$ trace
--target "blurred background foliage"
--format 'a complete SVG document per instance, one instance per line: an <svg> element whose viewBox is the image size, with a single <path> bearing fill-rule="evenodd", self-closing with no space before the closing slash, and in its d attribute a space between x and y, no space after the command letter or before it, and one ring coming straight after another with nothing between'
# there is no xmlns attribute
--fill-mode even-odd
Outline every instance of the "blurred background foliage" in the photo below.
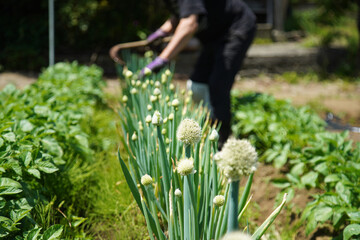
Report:
<svg viewBox="0 0 360 240"><path fill-rule="evenodd" d="M169 14L165 8L162 0L149 0L123 1L113 0L62 0L55 2L55 36L56 56L60 54L99 53L107 53L112 45L122 42L138 40L144 38L161 24ZM37 71L42 67L46 67L48 62L48 0L33 1L29 0L20 0L16 2L10 1L0 1L0 27L1 31L0 44L1 48L0 55L0 70L27 70ZM327 46L334 42L343 42L355 56L359 49L359 40L356 28L357 6L360 0L308 0L304 1L298 0L290 0L290 13L285 26L285 31L300 30L305 31L308 38L306 44L310 46Z"/></svg>
<svg viewBox="0 0 360 240"><path fill-rule="evenodd" d="M56 53L69 53L74 54L87 52L102 51L107 52L110 47L115 44L121 42L139 40L140 36L145 36L162 23L168 14L164 9L162 1L158 0L140 0L132 1L104 0L62 0L60 1L55 1L55 39ZM1 31L0 44L1 48L0 55L0 69L7 70L39 70L39 68L47 66L48 58L48 0L33 1L31 0L21 0L17 1L0 1L0 27Z"/></svg>

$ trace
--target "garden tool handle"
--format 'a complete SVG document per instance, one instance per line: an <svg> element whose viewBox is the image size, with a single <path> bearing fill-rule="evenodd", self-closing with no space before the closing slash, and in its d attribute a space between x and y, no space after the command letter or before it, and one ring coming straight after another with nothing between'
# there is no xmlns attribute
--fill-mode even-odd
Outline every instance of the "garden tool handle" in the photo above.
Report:
<svg viewBox="0 0 360 240"><path fill-rule="evenodd" d="M120 65L125 65L125 62L118 56L118 52L123 49L133 48L146 46L152 43L147 40L140 40L142 41L138 41L123 43L115 45L110 49L109 54L112 59L117 63L122 64ZM163 38L161 40L163 43L168 42L171 40L171 36Z"/></svg>

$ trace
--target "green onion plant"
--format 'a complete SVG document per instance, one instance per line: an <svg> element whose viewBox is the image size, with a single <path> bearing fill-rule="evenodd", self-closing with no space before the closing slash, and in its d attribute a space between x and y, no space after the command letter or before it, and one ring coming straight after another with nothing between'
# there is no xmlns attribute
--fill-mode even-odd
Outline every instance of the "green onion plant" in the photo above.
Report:
<svg viewBox="0 0 360 240"><path fill-rule="evenodd" d="M217 142L218 138L216 127L211 121L209 111L200 105L193 104L191 99L192 91L178 90L171 81L173 73L170 69L163 70L156 74L148 73L143 80L139 80L136 73L150 60L127 54L125 58L127 66L121 68L124 79L122 103L118 111L120 117L121 141L127 151L127 156L118 155L123 172L130 189L138 205L146 220L150 239L220 239L229 231L238 229L238 221L246 208L249 196L256 160L256 151L251 145L250 163L245 163L250 158L245 154L240 154L240 158L246 156L240 162L245 168L239 167L242 176L250 176L239 202L239 178L231 180L223 169L225 161L219 160L228 154L224 151L218 152ZM271 223L280 211L285 202L281 205L266 223ZM256 230L253 239L260 239L264 231Z"/></svg>

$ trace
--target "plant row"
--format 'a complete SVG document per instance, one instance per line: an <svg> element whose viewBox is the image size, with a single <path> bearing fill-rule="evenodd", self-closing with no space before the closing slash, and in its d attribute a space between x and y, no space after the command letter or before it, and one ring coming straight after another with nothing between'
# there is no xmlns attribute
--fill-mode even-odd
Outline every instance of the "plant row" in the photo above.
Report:
<svg viewBox="0 0 360 240"><path fill-rule="evenodd" d="M92 114L96 105L102 104L103 94L101 90L102 82L102 71L97 67L79 66L76 62L72 63L59 63L45 70L40 76L37 82L20 91L12 85L7 85L0 93L0 217L0 239L53 239L59 237L66 232L70 232L86 219L75 215L75 213L81 214L81 212L74 209L77 199L72 193L72 188L81 189L81 185L75 179L70 170L93 160L86 129L82 125Z"/></svg>
<svg viewBox="0 0 360 240"><path fill-rule="evenodd" d="M359 188L360 182L360 143L354 145L352 141L348 139L348 132L334 133L326 131L324 121L308 107L295 108L288 101L276 100L271 95L250 93L240 98L234 93L233 102L234 117L233 130L237 135L250 138L256 145L261 155L260 159L266 162L270 162L277 168L284 167L288 169L286 178L276 179L272 182L288 192L290 199L294 194L294 187L301 188L314 188L321 189L323 193L314 195L314 201L308 203L302 215L302 219L307 223L306 233L310 234L320 224L330 221L336 232L342 232L343 238L347 239L360 234L360 192Z"/></svg>
<svg viewBox="0 0 360 240"><path fill-rule="evenodd" d="M238 222L241 218L250 200L249 193L256 165L257 156L255 150L247 140L229 140L219 153L217 146L218 135L215 127L209 118L210 113L200 105L193 104L191 98L193 92L179 91L172 82L172 72L168 70L163 70L156 74L147 71L144 79L138 80L136 73L151 59L147 58L139 58L134 55L127 55L126 61L128 66L121 71L125 81L121 106L119 110L122 131L121 140L127 151L127 155L119 154L120 163L127 182L138 205L146 220L150 239L219 239L228 232L237 232L239 226ZM255 231L244 226L246 235L252 233L252 239L259 239L279 213L285 203L285 199L269 218ZM239 200L239 179L248 177L247 183ZM126 156L128 165L124 160Z"/></svg>

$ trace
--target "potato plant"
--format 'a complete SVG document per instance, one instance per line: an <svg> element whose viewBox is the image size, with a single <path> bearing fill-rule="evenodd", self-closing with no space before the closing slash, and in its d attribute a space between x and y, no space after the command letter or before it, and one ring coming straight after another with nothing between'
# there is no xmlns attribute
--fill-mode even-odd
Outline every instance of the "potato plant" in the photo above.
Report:
<svg viewBox="0 0 360 240"><path fill-rule="evenodd" d="M65 228L63 224L46 224L42 219L48 217L38 212L39 207L50 202L54 196L59 196L66 200L66 191L70 197L70 191L59 187L59 180L62 187L69 187L72 181L67 174L66 169L75 162L91 161L92 152L88 144L88 135L81 126L81 121L90 116L94 107L102 102L103 94L100 88L103 84L101 80L101 70L95 66L91 67L80 66L76 63L69 64L65 63L59 63L47 69L42 73L37 82L22 90L18 90L12 85L6 86L0 93L0 210L0 239L51 239L58 238L64 232ZM66 216L73 227L80 225L86 219L72 215ZM62 202L63 208L69 203Z"/></svg>
<svg viewBox="0 0 360 240"><path fill-rule="evenodd" d="M276 100L270 96L250 93L241 98L234 96L234 115L233 130L239 136L249 137L259 148L262 153L260 159L266 162L271 162L275 167L279 168L285 165L290 169L285 178L272 180L274 184L279 187L284 188L284 192L288 192L290 199L294 194L294 187L301 188L318 188L323 190L325 194L318 194L314 196L314 201L309 203L303 213L302 218L306 224L306 233L310 234L316 227L325 222L331 222L335 230L342 233L344 239L349 239L353 236L360 235L360 217L359 213L360 203L359 181L360 177L360 143L355 146L348 139L348 132L334 133L326 131L324 122L308 107L295 108L288 102L281 100Z"/></svg>

